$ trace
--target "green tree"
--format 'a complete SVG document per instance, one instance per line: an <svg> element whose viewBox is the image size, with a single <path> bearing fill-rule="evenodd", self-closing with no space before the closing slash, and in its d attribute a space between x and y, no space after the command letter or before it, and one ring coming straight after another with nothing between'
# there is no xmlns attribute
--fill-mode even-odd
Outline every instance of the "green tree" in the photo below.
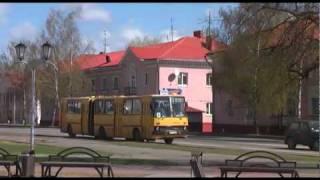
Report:
<svg viewBox="0 0 320 180"><path fill-rule="evenodd" d="M129 41L129 46L136 46L138 47L150 45L154 44L161 43L161 40L158 38L154 38L147 36L142 37L144 38L137 37L130 42Z"/></svg>
<svg viewBox="0 0 320 180"><path fill-rule="evenodd" d="M220 70L215 73L214 83L217 88L221 88L245 102L251 112L254 124L257 128L257 114L263 114L278 113L282 111L286 105L290 95L301 92L301 80L307 78L309 73L319 68L319 61L318 57L319 45L319 37L314 35L318 30L319 22L318 5L306 3L264 3L246 4L244 3L233 9L224 9L220 10L220 15L223 19L222 23L221 34L222 38L229 47L222 53L210 53L210 59L212 59L216 66L220 66Z"/></svg>

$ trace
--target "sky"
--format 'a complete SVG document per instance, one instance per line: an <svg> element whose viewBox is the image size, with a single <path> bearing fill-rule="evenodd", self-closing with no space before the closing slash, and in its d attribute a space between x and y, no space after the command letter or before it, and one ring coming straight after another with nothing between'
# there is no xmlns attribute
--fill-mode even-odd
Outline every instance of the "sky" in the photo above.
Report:
<svg viewBox="0 0 320 180"><path fill-rule="evenodd" d="M193 36L193 31L203 29L205 25L203 21L208 15L209 11L214 17L218 17L218 12L220 8L232 8L238 5L234 3L0 3L0 53L7 52L7 45L9 41L33 40L40 32L44 28L46 19L51 9L67 9L81 6L83 10L80 18L77 22L82 38L86 41L93 41L97 53L104 50L105 35L106 33L107 49L108 52L112 51L123 50L131 40L137 37L141 38L146 36L160 38L163 42L168 41L168 34L170 38L171 19L172 17L173 35L174 40L178 39L184 36Z"/></svg>

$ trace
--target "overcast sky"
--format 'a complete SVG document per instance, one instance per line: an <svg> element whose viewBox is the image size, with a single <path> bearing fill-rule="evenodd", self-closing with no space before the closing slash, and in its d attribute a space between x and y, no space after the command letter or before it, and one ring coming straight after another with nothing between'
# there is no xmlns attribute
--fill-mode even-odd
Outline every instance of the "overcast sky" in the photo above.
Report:
<svg viewBox="0 0 320 180"><path fill-rule="evenodd" d="M19 41L23 39L27 39L32 40L41 30L44 26L49 10L54 9L73 8L77 6L82 6L83 10L81 18L78 22L78 26L82 36L86 40L93 40L97 52L103 51L104 37L104 31L107 31L107 37L108 51L122 50L128 42L136 37L140 37L147 36L160 38L166 42L171 24L170 19L173 18L174 40L183 36L191 36L194 30L199 30L203 28L205 24L201 23L210 11L214 17L218 17L218 10L222 7L227 8L236 6L238 4L222 3L0 3L0 52L7 52L7 44L9 40Z"/></svg>

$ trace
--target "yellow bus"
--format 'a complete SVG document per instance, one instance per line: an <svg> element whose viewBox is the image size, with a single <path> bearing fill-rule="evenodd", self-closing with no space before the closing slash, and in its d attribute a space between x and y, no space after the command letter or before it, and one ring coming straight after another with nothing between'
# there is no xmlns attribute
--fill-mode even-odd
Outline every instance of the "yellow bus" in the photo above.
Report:
<svg viewBox="0 0 320 180"><path fill-rule="evenodd" d="M103 139L111 139L115 137L120 137L137 141L153 141L156 139L164 139L165 143L170 144L172 143L174 138L181 138L185 137L187 130L188 120L185 114L185 110L186 104L183 96L169 95L146 95L144 96L103 96L81 97L66 98L62 100L60 124L61 132L65 132L69 134L70 137L74 137L78 134L95 136L96 138Z"/></svg>

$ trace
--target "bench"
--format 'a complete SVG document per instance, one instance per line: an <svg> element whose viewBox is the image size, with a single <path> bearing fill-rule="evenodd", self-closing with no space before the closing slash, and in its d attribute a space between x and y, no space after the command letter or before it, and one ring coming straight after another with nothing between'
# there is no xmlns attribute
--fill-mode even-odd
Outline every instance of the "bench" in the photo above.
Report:
<svg viewBox="0 0 320 180"><path fill-rule="evenodd" d="M237 173L235 177L239 177L239 175L243 172L247 172L268 173L275 173L279 174L280 177L283 177L283 174L290 174L292 178L293 177L299 177L299 173L295 170L296 166L296 162L287 161L282 157L276 154L266 151L252 151L243 154L232 160L226 160L224 166L220 166L221 176L222 177L227 177L227 173L230 172L235 172ZM262 158L265 161L261 161Z"/></svg>
<svg viewBox="0 0 320 180"><path fill-rule="evenodd" d="M203 153L201 152L191 152L191 158L190 162L191 168L191 176L192 178L194 174L195 177L205 177L205 174L203 170L202 163L202 159Z"/></svg>
<svg viewBox="0 0 320 180"><path fill-rule="evenodd" d="M11 167L14 166L16 170L15 174L13 175L18 176L20 173L21 175L21 169L19 163L18 157L17 155L13 155L9 153L9 152L2 148L0 148L0 166L4 166L6 169L8 173L8 176L11 177L12 175L11 171Z"/></svg>
<svg viewBox="0 0 320 180"><path fill-rule="evenodd" d="M57 177L63 168L93 168L96 170L100 177L104 177L104 169L107 168L108 173L108 177L112 177L114 176L111 165L109 156L103 156L91 149L84 147L73 147L64 150L55 155L49 155L48 160L40 163L41 167L41 173L42 177L53 177ZM54 175L55 176L52 176L52 172L51 172L54 167L58 168L58 169Z"/></svg>

